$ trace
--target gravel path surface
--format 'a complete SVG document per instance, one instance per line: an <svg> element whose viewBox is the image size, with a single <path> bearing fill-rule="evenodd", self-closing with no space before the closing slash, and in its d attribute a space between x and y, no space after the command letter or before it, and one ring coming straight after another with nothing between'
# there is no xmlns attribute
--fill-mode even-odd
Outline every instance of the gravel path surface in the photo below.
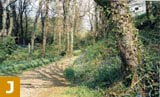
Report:
<svg viewBox="0 0 160 97"><path fill-rule="evenodd" d="M71 84L64 78L63 73L64 69L74 62L74 60L78 57L73 57L71 58L66 58L62 59L59 61L55 62L52 64L42 67L37 68L34 70L26 71L22 73L19 77L21 78L21 92L20 97L62 97L62 96L60 96L67 88L71 86ZM66 97L64 95L63 97Z"/></svg>

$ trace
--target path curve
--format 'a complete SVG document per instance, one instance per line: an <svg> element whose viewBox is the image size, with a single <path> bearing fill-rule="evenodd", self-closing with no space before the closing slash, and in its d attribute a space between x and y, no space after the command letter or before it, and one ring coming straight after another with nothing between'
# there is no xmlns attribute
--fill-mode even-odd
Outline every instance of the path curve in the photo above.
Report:
<svg viewBox="0 0 160 97"><path fill-rule="evenodd" d="M59 95L64 92L67 88L71 86L71 84L64 78L63 73L64 69L74 62L74 60L78 57L73 57L71 58L64 58L59 61L53 63L49 65L37 68L34 70L26 71L22 73L19 77L21 78L21 90L20 97L60 97Z"/></svg>

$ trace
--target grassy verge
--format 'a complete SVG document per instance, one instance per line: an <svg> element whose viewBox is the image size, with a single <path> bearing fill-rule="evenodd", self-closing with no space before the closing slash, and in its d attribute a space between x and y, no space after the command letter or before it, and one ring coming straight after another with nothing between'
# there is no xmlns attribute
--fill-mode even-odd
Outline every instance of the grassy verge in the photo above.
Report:
<svg viewBox="0 0 160 97"><path fill-rule="evenodd" d="M40 46L37 46L33 52L32 51L32 55L29 55L28 50L28 48L26 47L22 47L18 46L16 50L14 50L10 55L6 55L8 56L0 63L0 75L5 76L18 75L16 74L22 73L22 72L30 69L34 69L38 67L50 64L50 63L55 61L56 60L60 59L60 56L56 55L55 55L50 51L47 49L46 53L46 57L45 58L41 58L41 55Z"/></svg>
<svg viewBox="0 0 160 97"><path fill-rule="evenodd" d="M100 91L91 89L87 88L89 87L82 86L78 86L80 87L71 87L67 89L63 94L62 92L62 97L64 96L65 97L104 97L102 95L102 91L98 90Z"/></svg>

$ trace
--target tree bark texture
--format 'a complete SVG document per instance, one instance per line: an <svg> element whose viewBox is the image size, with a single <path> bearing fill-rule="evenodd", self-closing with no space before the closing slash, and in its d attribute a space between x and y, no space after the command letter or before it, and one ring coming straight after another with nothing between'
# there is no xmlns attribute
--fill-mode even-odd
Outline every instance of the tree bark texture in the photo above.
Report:
<svg viewBox="0 0 160 97"><path fill-rule="evenodd" d="M132 85L137 79L137 68L139 64L140 60L140 57L138 43L138 35L137 31L132 22L131 16L129 12L128 4L127 0L118 0L114 1L111 1L112 15L112 19L114 23L115 28L115 33L117 40L118 47L120 51L121 56L125 73L125 77L131 75L130 85L132 86Z"/></svg>

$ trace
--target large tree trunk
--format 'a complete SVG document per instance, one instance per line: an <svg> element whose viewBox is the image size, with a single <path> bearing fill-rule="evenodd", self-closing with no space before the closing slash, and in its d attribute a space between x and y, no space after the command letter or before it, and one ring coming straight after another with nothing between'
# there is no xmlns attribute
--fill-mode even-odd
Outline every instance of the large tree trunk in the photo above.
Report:
<svg viewBox="0 0 160 97"><path fill-rule="evenodd" d="M121 56L124 66L124 74L126 74L125 77L131 75L130 83L131 87L136 80L137 82L137 68L139 64L139 59L138 42L138 35L137 31L132 22L128 7L128 3L127 0L118 0L116 1L111 1L112 13L112 19L114 23L114 26L117 26L113 29L115 29L115 34L117 39L118 47L120 51Z"/></svg>
<svg viewBox="0 0 160 97"><path fill-rule="evenodd" d="M70 53L70 29L69 20L69 16L68 12L69 14L70 0L64 0L63 3L63 17L64 15L63 23L63 27L64 33L65 33L67 38L66 39L66 45L67 55L71 54Z"/></svg>
<svg viewBox="0 0 160 97"><path fill-rule="evenodd" d="M10 17L10 24L8 34L8 36L11 36L13 27L13 12L11 8Z"/></svg>
<svg viewBox="0 0 160 97"><path fill-rule="evenodd" d="M1 36L3 37L4 36L7 34L6 25L7 12L6 11L7 4L5 3L7 3L6 0L5 0L2 2L3 12L2 19L3 23L2 21L3 24L2 29L0 35Z"/></svg>
<svg viewBox="0 0 160 97"><path fill-rule="evenodd" d="M18 0L10 0L9 5L8 5L10 8L10 14L9 12L10 22L8 32L7 34L9 35L7 36L11 36L13 28L14 20L14 12L15 8L14 10L15 4L15 2Z"/></svg>
<svg viewBox="0 0 160 97"><path fill-rule="evenodd" d="M71 33L71 34L70 47L70 56L74 55L73 54L73 49L74 37L74 28L72 28Z"/></svg>
<svg viewBox="0 0 160 97"><path fill-rule="evenodd" d="M1 34L2 24L3 11L2 1L0 0L0 34ZM0 35L0 36L1 36L1 35Z"/></svg>
<svg viewBox="0 0 160 97"><path fill-rule="evenodd" d="M69 29L70 29L68 25L67 25L66 29L67 28L66 32L67 34L67 55L71 54L70 53L70 34Z"/></svg>
<svg viewBox="0 0 160 97"><path fill-rule="evenodd" d="M49 0L47 0L46 3L45 8L46 6L45 11L45 16L43 17L42 15L43 21L42 23L43 29L42 33L43 31L43 37L42 50L42 57L44 58L45 57L46 47L47 34L48 30L49 23L48 16L49 4Z"/></svg>
<svg viewBox="0 0 160 97"><path fill-rule="evenodd" d="M73 53L74 41L74 33L76 32L78 19L79 17L79 12L78 14L79 9L78 8L78 4L77 0L74 0L73 3L74 3L73 8L73 15L71 19L73 20L72 23L71 31L70 36L71 36L70 39L71 37L70 42L70 54L72 57Z"/></svg>
<svg viewBox="0 0 160 97"><path fill-rule="evenodd" d="M66 26L67 20L67 14L68 10L67 9L67 5L66 0L64 0L62 1L63 5L63 34L67 36L67 31L66 33L67 27L66 28L67 24ZM66 44L68 43L66 42L67 40L65 37L63 41L67 43ZM67 51L67 44L65 48Z"/></svg>
<svg viewBox="0 0 160 97"><path fill-rule="evenodd" d="M61 17L60 19L61 15L61 4L60 6L61 1L57 0L56 3L57 1L57 5L56 9L58 17L57 19L57 23L58 27L57 25L58 38L58 53L60 54L62 50L62 40L61 42L62 38L62 36L61 25L60 27L61 23ZM63 25L64 25L64 24L63 23ZM64 27L64 29L65 29L65 28Z"/></svg>

